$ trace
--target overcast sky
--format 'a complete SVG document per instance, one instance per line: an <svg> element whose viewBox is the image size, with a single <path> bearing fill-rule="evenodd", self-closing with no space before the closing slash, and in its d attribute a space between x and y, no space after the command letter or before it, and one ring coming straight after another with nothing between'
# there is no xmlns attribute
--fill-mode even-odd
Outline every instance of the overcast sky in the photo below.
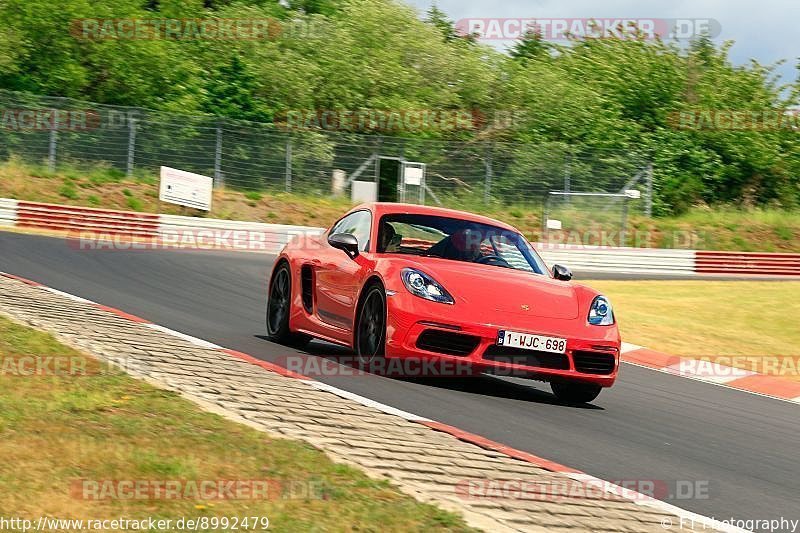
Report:
<svg viewBox="0 0 800 533"><path fill-rule="evenodd" d="M796 66L800 55L800 0L605 0L601 2L594 0L435 0L436 5L454 21L465 19L513 19L536 18L565 19L620 18L643 19L712 19L718 22L721 30L715 41L732 40L736 42L731 54L736 64L747 63L752 57L765 64L770 64L782 59L788 60L778 71L786 82L797 80ZM424 13L434 0L404 0ZM500 49L505 49L507 41L486 41Z"/></svg>

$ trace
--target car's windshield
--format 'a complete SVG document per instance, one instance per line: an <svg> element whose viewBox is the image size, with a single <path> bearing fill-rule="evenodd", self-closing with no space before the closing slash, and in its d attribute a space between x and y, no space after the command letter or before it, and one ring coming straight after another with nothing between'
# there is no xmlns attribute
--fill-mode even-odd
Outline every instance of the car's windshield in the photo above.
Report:
<svg viewBox="0 0 800 533"><path fill-rule="evenodd" d="M378 253L395 253L434 257L451 260L477 263L520 270L543 275L546 270L544 263L524 237L517 233L495 226L442 216L405 214L384 215L380 220L378 242Z"/></svg>

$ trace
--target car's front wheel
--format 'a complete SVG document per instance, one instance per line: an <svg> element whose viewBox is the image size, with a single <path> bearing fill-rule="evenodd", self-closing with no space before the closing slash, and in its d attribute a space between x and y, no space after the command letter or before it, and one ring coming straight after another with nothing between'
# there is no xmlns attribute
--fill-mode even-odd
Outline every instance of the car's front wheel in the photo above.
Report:
<svg viewBox="0 0 800 533"><path fill-rule="evenodd" d="M560 400L566 403L573 404L587 403L592 401L597 398L603 387L599 385L588 383L557 381L551 382L551 388L555 396Z"/></svg>
<svg viewBox="0 0 800 533"><path fill-rule="evenodd" d="M371 365L383 357L385 353L386 333L386 320L387 314L385 293L383 287L376 283L366 288L357 316L355 331L354 348L362 365Z"/></svg>
<svg viewBox="0 0 800 533"><path fill-rule="evenodd" d="M289 328L289 316L291 309L291 297L292 293L290 269L288 263L282 263L275 271L270 282L266 317L267 335L270 341L304 348L312 338L308 335L291 332Z"/></svg>

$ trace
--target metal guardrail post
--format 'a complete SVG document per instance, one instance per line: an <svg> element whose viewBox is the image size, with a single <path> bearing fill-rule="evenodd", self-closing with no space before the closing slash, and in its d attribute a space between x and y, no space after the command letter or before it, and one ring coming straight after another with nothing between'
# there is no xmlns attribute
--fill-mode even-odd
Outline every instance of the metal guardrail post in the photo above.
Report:
<svg viewBox="0 0 800 533"><path fill-rule="evenodd" d="M287 193L292 192L292 169L293 149L292 138L288 137L286 141L286 145L285 170L285 189Z"/></svg>
<svg viewBox="0 0 800 533"><path fill-rule="evenodd" d="M127 177L131 177L133 175L135 155L136 131L136 119L132 117L129 117L129 130L128 149L126 173Z"/></svg>
<svg viewBox="0 0 800 533"><path fill-rule="evenodd" d="M652 217L653 191L653 163L649 162L647 167L646 176L646 188L645 211L646 215L648 218Z"/></svg>
<svg viewBox="0 0 800 533"><path fill-rule="evenodd" d="M484 203L487 204L490 202L491 196L491 191L493 175L493 147L489 143L486 155L485 166L486 173L485 173L484 196Z"/></svg>
<svg viewBox="0 0 800 533"><path fill-rule="evenodd" d="M628 213L628 198L627 196L622 199L623 204L622 209L622 216L620 236L620 246L625 248L626 244L626 232Z"/></svg>
<svg viewBox="0 0 800 533"><path fill-rule="evenodd" d="M58 137L58 110L53 109L53 120L50 132L48 156L48 167L51 172L54 172L56 168L56 160Z"/></svg>
<svg viewBox="0 0 800 533"><path fill-rule="evenodd" d="M221 166L222 158L222 127L218 121L216 128L215 158L214 161L214 188L221 188L224 184Z"/></svg>

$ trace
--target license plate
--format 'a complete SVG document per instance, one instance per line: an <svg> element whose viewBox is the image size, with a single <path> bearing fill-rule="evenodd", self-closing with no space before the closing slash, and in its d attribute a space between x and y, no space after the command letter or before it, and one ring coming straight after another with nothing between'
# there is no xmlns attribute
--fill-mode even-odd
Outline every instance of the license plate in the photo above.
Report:
<svg viewBox="0 0 800 533"><path fill-rule="evenodd" d="M511 331L504 331L502 330L498 332L497 346L501 346L524 349L535 351L542 351L565 354L567 341L561 338L544 336Z"/></svg>

